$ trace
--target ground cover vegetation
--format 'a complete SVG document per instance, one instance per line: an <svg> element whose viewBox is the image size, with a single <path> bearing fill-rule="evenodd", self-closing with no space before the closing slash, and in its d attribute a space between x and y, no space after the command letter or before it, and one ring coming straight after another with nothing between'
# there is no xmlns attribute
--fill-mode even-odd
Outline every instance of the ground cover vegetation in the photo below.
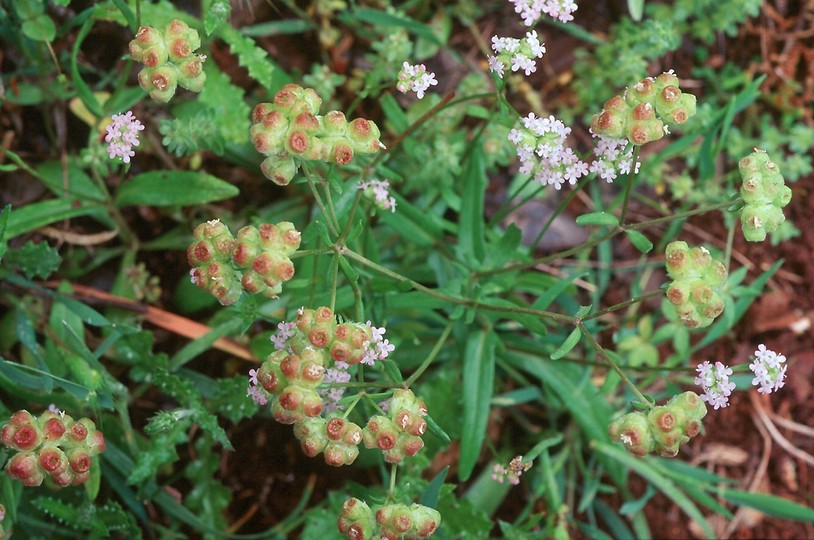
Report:
<svg viewBox="0 0 814 540"><path fill-rule="evenodd" d="M569 0L228 2L22 0L0 2L3 207L0 217L0 467L0 538L558 538L729 537L744 527L801 536L814 521L803 469L814 464L812 454L789 441L790 433L812 436L803 419L771 412L774 400L797 391L807 358L793 340L758 339L748 316L795 275L780 256L804 241L799 227L812 175L812 81L802 68L814 47L766 54L770 46L734 49L725 46L769 29L799 45L811 37L791 23L812 18L754 0L585 2ZM754 470L731 473L701 465L729 413L751 403L755 423L739 423L795 458L786 494L774 494L762 485L772 454L764 449ZM788 323L788 337L807 332L804 316ZM784 78L763 64L783 59ZM731 448L728 454L737 466L750 460ZM679 513L680 529L668 529L669 513Z"/></svg>

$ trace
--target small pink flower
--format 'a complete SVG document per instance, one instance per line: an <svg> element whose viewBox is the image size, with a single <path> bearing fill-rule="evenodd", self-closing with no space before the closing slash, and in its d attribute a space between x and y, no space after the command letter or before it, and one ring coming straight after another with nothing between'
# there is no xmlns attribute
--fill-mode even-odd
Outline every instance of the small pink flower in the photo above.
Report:
<svg viewBox="0 0 814 540"><path fill-rule="evenodd" d="M129 163L131 158L136 154L131 148L139 146L138 132L144 129L144 125L137 119L133 115L131 111L127 111L127 113L114 115L111 117L112 121L106 128L106 132L105 141L109 143L106 149L111 159L118 157L125 163Z"/></svg>

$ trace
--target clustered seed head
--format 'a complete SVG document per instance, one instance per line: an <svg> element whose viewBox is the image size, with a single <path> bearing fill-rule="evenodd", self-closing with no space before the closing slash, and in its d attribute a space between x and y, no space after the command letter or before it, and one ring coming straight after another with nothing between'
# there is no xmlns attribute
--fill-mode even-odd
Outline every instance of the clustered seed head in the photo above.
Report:
<svg viewBox="0 0 814 540"><path fill-rule="evenodd" d="M332 415L327 418L319 417L312 418L294 424L294 434L300 442L303 452L310 457L315 457L318 453L323 453L326 464L337 467L350 464L354 462L359 452L358 445L362 439L362 428L356 424L336 415Z"/></svg>
<svg viewBox="0 0 814 540"><path fill-rule="evenodd" d="M431 536L440 525L441 517L437 510L418 504L409 505L394 503L381 506L374 511L365 502L355 498L351 498L345 501L337 523L339 531L351 540L362 540L376 538L391 540L401 539L416 540Z"/></svg>
<svg viewBox="0 0 814 540"><path fill-rule="evenodd" d="M235 238L224 224L215 220L198 225L193 233L194 241L187 250L188 261L192 267L191 278L193 283L211 293L224 305L230 305L238 300L242 290L276 299L282 290L282 283L291 279L294 274L294 267L289 257L300 247L300 234L290 222L243 227Z"/></svg>
<svg viewBox="0 0 814 540"><path fill-rule="evenodd" d="M318 115L322 100L313 89L287 84L276 94L272 103L260 103L253 109L250 135L256 150L267 157L261 165L262 172L269 179L279 185L286 185L294 178L299 166L298 160L315 160L347 165L356 154L374 153L384 147L379 140L380 131L374 122L361 118L348 122L341 111L331 111L322 116Z"/></svg>
<svg viewBox="0 0 814 540"><path fill-rule="evenodd" d="M678 78L671 71L654 78L647 78L626 89L624 96L615 96L605 103L602 111L593 117L591 127L592 133L616 139L627 139L637 146L662 138L667 131L667 125L683 124L696 113L696 96L680 91Z"/></svg>
<svg viewBox="0 0 814 540"><path fill-rule="evenodd" d="M174 95L178 85L194 92L200 92L207 78L202 66L205 56L193 54L201 45L199 33L183 22L177 19L170 22L163 32L149 26L140 27L135 37L129 44L130 55L135 61L145 64L138 76L139 84L154 100L168 102Z"/></svg>
<svg viewBox="0 0 814 540"><path fill-rule="evenodd" d="M653 451L664 457L673 457L678 454L680 445L684 444L701 431L702 419L706 414L706 406L699 396L693 392L689 391L672 398L663 406L656 406L646 413L637 411L625 415L610 424L609 431L612 440L623 443L630 452L638 456L643 456Z"/></svg>
<svg viewBox="0 0 814 540"><path fill-rule="evenodd" d="M8 475L19 480L26 486L40 486L44 480L50 485L57 487L82 484L88 480L93 456L97 455L105 449L105 441L102 433L97 431L94 423L86 417L75 422L71 416L46 410L39 418L34 417L28 411L22 410L13 414L8 423L3 428L0 437L4 445L18 452L7 463L5 468Z"/></svg>
<svg viewBox="0 0 814 540"><path fill-rule="evenodd" d="M315 310L309 309L303 309L299 311L295 324L300 333L290 341L291 349L296 350L311 346L326 351L335 362L343 362L350 365L356 365L364 360L369 351L369 346L372 339L371 328L367 325L356 322L346 322L337 324L333 311L327 307L320 307Z"/></svg>
<svg viewBox="0 0 814 540"><path fill-rule="evenodd" d="M421 437L427 429L427 424L423 417L427 415L426 405L408 389L397 389L389 403L387 416L378 415L371 417L363 431L363 440L367 448L379 448L383 453L385 461L392 463L399 463L406 457L413 457L424 445Z"/></svg>
<svg viewBox="0 0 814 540"><path fill-rule="evenodd" d="M744 237L749 241L764 241L768 232L773 232L786 220L782 210L790 201L792 197L792 191L785 183L777 165L769 159L768 154L762 150L756 149L753 153L739 161L739 170L743 180L740 192L745 204L741 212L741 221Z"/></svg>
<svg viewBox="0 0 814 540"><path fill-rule="evenodd" d="M682 323L689 328L699 328L708 326L724 310L724 302L719 292L729 275L721 262L713 260L709 252L703 247L690 248L686 242L676 241L667 245L665 262L668 275L674 281L668 286L666 294L669 301L674 305Z"/></svg>

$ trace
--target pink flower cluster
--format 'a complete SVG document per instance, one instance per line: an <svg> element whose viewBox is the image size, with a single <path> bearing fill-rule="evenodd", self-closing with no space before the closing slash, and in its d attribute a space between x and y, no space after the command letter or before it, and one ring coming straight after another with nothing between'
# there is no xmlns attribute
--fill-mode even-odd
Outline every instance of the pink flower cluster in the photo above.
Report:
<svg viewBox="0 0 814 540"><path fill-rule="evenodd" d="M535 117L534 113L530 113L523 121L523 127L512 129L508 138L516 147L517 155L521 163L520 172L531 176L542 185L553 185L558 191L565 182L573 185L583 176L588 175L588 165L580 160L571 149L565 146L566 139L572 130L553 116L546 118Z"/></svg>
<svg viewBox="0 0 814 540"><path fill-rule="evenodd" d="M111 159L118 157L125 163L129 163L131 158L136 154L131 148L139 146L138 132L144 130L144 126L139 120L135 118L131 111L124 114L116 114L111 117L112 121L106 128L106 132L105 141L109 143L106 149Z"/></svg>
<svg viewBox="0 0 814 540"><path fill-rule="evenodd" d="M377 207L383 210L389 210L395 213L396 202L394 198L390 195L389 190L390 185L388 181L383 181L372 179L371 180L358 183L358 189L363 191L365 196L373 200Z"/></svg>
<svg viewBox="0 0 814 540"><path fill-rule="evenodd" d="M428 72L424 64L412 65L405 61L398 75L397 89L404 94L410 91L414 91L418 99L422 99L429 87L438 84L434 73Z"/></svg>
<svg viewBox="0 0 814 540"><path fill-rule="evenodd" d="M518 455L511 460L506 468L499 464L495 464L492 469L491 479L499 483L503 483L506 481L513 485L518 485L520 477L525 472L530 469L532 465L531 462L523 462L523 457Z"/></svg>
<svg viewBox="0 0 814 540"><path fill-rule="evenodd" d="M541 18L545 14L564 23L574 20L573 13L579 8L574 0L509 0L515 7L515 11L520 14L526 26L531 26Z"/></svg>
<svg viewBox="0 0 814 540"><path fill-rule="evenodd" d="M592 134L594 138L598 139L596 148L594 151L595 160L590 165L589 171L596 174L609 183L613 182L619 174L630 174L633 160L633 146L630 144L626 152L625 149L629 141L626 139L616 139L599 135ZM634 173L638 173L641 163L637 161Z"/></svg>

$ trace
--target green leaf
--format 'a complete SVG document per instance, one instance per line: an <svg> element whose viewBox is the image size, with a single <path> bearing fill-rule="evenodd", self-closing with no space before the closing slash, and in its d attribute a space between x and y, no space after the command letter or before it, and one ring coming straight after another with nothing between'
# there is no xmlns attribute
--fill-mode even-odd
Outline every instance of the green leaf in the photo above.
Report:
<svg viewBox="0 0 814 540"><path fill-rule="evenodd" d="M385 27L392 27L403 28L410 32L435 44L441 45L439 39L428 25L421 23L403 15L396 15L369 8L359 8L347 14L342 14L339 19L349 19L353 21L363 21L371 24L378 28Z"/></svg>
<svg viewBox="0 0 814 540"><path fill-rule="evenodd" d="M440 495L440 491L450 467L447 466L439 472L427 486L420 498L419 503L425 506L436 508Z"/></svg>
<svg viewBox="0 0 814 540"><path fill-rule="evenodd" d="M138 24L135 16L133 12L124 0L112 0L113 4L118 8L124 17L130 30L134 35L138 29Z"/></svg>
<svg viewBox="0 0 814 540"><path fill-rule="evenodd" d="M653 248L653 244L646 236L639 232L635 230L629 229L625 231L628 237L631 242L640 252L645 254L650 252Z"/></svg>
<svg viewBox="0 0 814 540"><path fill-rule="evenodd" d="M237 56L239 65L247 69L250 76L269 92L274 86L273 76L276 69L265 50L257 45L254 40L243 35L237 30L228 25L222 25L218 33L230 47L231 52Z"/></svg>
<svg viewBox="0 0 814 540"><path fill-rule="evenodd" d="M637 22L641 21L643 13L644 7L644 0L627 0L628 10L633 21Z"/></svg>
<svg viewBox="0 0 814 540"><path fill-rule="evenodd" d="M51 18L44 14L41 14L33 18L27 20L22 23L21 30L26 36L36 41L50 42L54 40L56 35L56 26Z"/></svg>
<svg viewBox="0 0 814 540"><path fill-rule="evenodd" d="M493 390L495 359L496 335L490 330L481 330L470 333L467 337L463 361L463 408L462 433L458 475L461 481L466 481L472 473L484 441Z"/></svg>
<svg viewBox="0 0 814 540"><path fill-rule="evenodd" d="M223 25L229 19L231 12L231 5L229 0L212 0L204 3L209 5L204 10L205 14L204 19L204 27L207 35L210 35Z"/></svg>
<svg viewBox="0 0 814 540"><path fill-rule="evenodd" d="M618 219L615 215L602 211L580 215L576 219L576 224L583 226L589 225L604 226L609 226L614 227L619 225Z"/></svg>
<svg viewBox="0 0 814 540"><path fill-rule="evenodd" d="M80 74L79 69L78 55L83 41L89 33L94 23L93 18L88 18L81 27L75 39L73 46L70 65L71 77L78 96L90 112L99 119L103 116L103 111L95 95L89 86L85 83Z"/></svg>
<svg viewBox="0 0 814 540"><path fill-rule="evenodd" d="M27 205L13 211L8 219L6 237L10 239L20 235L61 220L92 214L101 214L105 211L101 207L92 205L75 205L73 201L61 199L51 199Z"/></svg>
<svg viewBox="0 0 814 540"><path fill-rule="evenodd" d="M467 166L462 175L462 205L458 233L458 239L461 250L467 259L472 258L479 262L483 261L485 254L484 225L484 200L487 182L481 142L479 137L470 143L473 147L469 155Z"/></svg>
<svg viewBox="0 0 814 540"><path fill-rule="evenodd" d="M143 173L125 182L121 187L115 201L117 206L141 205L158 206L189 205L201 204L226 199L239 194L238 188L216 177L204 173L181 171L167 171L163 170Z"/></svg>
<svg viewBox="0 0 814 540"><path fill-rule="evenodd" d="M238 144L242 144L248 141L251 124L251 109L244 99L244 91L230 82L230 78L216 67L214 63L207 63L205 69L207 76L206 84L198 97L198 103L205 105L211 109L217 131L225 140Z"/></svg>
<svg viewBox="0 0 814 540"><path fill-rule="evenodd" d="M798 521L814 522L814 509L808 506L801 505L793 501L781 498L773 495L761 493L751 493L740 490L732 489L723 489L716 492L721 495L728 501L732 503L753 508L769 515L780 518Z"/></svg>
<svg viewBox="0 0 814 540"><path fill-rule="evenodd" d="M7 253L6 260L6 264L13 267L18 267L29 279L37 276L41 278L46 278L60 266L61 258L56 249L44 242L35 243L34 241L29 241L21 247L12 250Z"/></svg>
<svg viewBox="0 0 814 540"><path fill-rule="evenodd" d="M565 340L551 355L551 360L558 360L566 355L576 346L580 339L581 335L581 331L579 327L576 327Z"/></svg>
<svg viewBox="0 0 814 540"><path fill-rule="evenodd" d="M251 37L266 37L274 35L292 34L303 33L314 29L315 25L310 21L299 19L285 19L281 20L265 22L250 26L241 27L240 31L243 35Z"/></svg>
<svg viewBox="0 0 814 540"><path fill-rule="evenodd" d="M11 214L11 205L7 204L3 209L2 213L0 213L0 260L1 262L7 250L8 245L6 232L7 230L7 226L10 214Z"/></svg>
<svg viewBox="0 0 814 540"><path fill-rule="evenodd" d="M698 508L679 488L673 481L663 475L657 470L645 459L636 458L617 445L596 441L593 446L596 451L615 460L636 472L651 484L660 490L676 504L692 519L702 528L706 536L711 538L715 536L708 522Z"/></svg>
<svg viewBox="0 0 814 540"><path fill-rule="evenodd" d="M486 264L487 268L501 268L507 263L516 252L521 240L522 234L519 228L515 224L510 224L505 231L496 245L490 245L486 257Z"/></svg>

